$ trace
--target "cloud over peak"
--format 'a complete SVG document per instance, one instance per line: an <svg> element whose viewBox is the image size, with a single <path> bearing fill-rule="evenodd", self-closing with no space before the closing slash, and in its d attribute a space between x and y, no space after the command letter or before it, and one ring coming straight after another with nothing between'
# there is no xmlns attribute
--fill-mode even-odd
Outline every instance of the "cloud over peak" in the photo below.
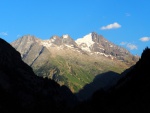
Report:
<svg viewBox="0 0 150 113"><path fill-rule="evenodd" d="M150 37L143 37L139 39L140 41L145 42L150 41Z"/></svg>
<svg viewBox="0 0 150 113"><path fill-rule="evenodd" d="M101 27L101 30L105 30L114 29L120 28L121 26L119 23L115 22L112 24L111 24L104 26Z"/></svg>

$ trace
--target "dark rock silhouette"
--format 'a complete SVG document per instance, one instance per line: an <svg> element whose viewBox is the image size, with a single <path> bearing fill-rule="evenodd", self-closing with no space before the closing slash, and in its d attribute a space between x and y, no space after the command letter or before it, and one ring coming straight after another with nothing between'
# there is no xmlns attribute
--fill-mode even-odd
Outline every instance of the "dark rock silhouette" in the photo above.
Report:
<svg viewBox="0 0 150 113"><path fill-rule="evenodd" d="M21 58L20 53L15 50L12 46L2 39L0 39L0 113L34 113L32 112L38 113L42 112L43 113L54 112L52 113L65 111L69 108L75 105L77 101L76 97L75 97L67 87L58 85L55 81L48 79L36 76L32 70L33 69L26 64L21 60Z"/></svg>
<svg viewBox="0 0 150 113"><path fill-rule="evenodd" d="M83 113L150 113L150 101L149 103L150 97L150 63L150 49L148 48L146 48L143 52L140 60L132 67L123 73L123 76L118 82L115 86L108 91L101 90L101 89L95 92L91 99L89 101L85 101L79 105L73 110L75 113L80 111Z"/></svg>

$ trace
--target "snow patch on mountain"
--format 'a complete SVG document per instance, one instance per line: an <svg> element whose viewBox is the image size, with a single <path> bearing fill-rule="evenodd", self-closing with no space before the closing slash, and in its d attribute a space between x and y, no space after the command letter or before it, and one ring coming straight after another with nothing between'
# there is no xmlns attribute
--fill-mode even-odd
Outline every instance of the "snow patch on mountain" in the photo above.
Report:
<svg viewBox="0 0 150 113"><path fill-rule="evenodd" d="M76 42L79 46L80 45L84 43L86 44L88 48L96 42L93 42L92 39L92 33L91 33L87 35L82 38L77 39Z"/></svg>
<svg viewBox="0 0 150 113"><path fill-rule="evenodd" d="M67 34L62 36L64 38L68 38L70 36Z"/></svg>
<svg viewBox="0 0 150 113"><path fill-rule="evenodd" d="M70 48L74 48L74 45L69 45L65 44L66 47Z"/></svg>
<svg viewBox="0 0 150 113"><path fill-rule="evenodd" d="M80 48L84 51L91 52L91 51L89 47L82 47Z"/></svg>
<svg viewBox="0 0 150 113"><path fill-rule="evenodd" d="M52 43L51 42L53 41L49 40L43 40L45 41L41 41L41 45L45 46L46 47L51 47Z"/></svg>

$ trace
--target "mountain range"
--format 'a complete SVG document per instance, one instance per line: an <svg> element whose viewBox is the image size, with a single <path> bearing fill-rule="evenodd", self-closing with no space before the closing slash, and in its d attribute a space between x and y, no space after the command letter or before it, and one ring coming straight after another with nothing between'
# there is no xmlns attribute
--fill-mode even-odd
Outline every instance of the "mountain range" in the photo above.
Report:
<svg viewBox="0 0 150 113"><path fill-rule="evenodd" d="M96 75L110 71L113 71L117 73L121 73L122 72L126 69L134 64L138 61L139 57L133 55L128 51L125 49L114 44L106 39L101 35L96 34L98 33L93 32L88 34L82 38L77 39L76 41L74 40L67 34L60 37L58 36L52 36L50 39L46 40L42 40L34 36L28 35L23 36L12 43L11 44L15 49L21 53L21 58L22 56L23 61L33 68L34 72L39 76L46 77L54 80L60 84L60 85L64 85L68 86L71 90L73 92L78 92L81 88L82 90L83 86L93 81Z"/></svg>

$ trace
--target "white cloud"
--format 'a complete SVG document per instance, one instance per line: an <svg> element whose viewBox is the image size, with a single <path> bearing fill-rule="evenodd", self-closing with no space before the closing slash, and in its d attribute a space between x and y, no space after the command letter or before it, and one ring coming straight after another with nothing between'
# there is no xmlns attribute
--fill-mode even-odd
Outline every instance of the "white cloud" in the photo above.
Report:
<svg viewBox="0 0 150 113"><path fill-rule="evenodd" d="M126 45L128 49L129 48L131 50L138 49L138 47L136 45L129 43Z"/></svg>
<svg viewBox="0 0 150 113"><path fill-rule="evenodd" d="M110 24L106 26L101 27L101 30L107 30L112 29L116 29L121 27L121 25L116 22L112 23L114 24Z"/></svg>
<svg viewBox="0 0 150 113"><path fill-rule="evenodd" d="M0 35L7 36L8 35L7 32L0 32Z"/></svg>
<svg viewBox="0 0 150 113"><path fill-rule="evenodd" d="M131 43L125 42L121 42L120 45L125 46L131 50L133 50L138 49L137 45Z"/></svg>
<svg viewBox="0 0 150 113"><path fill-rule="evenodd" d="M150 37L143 37L139 39L140 41L145 42L150 41Z"/></svg>

